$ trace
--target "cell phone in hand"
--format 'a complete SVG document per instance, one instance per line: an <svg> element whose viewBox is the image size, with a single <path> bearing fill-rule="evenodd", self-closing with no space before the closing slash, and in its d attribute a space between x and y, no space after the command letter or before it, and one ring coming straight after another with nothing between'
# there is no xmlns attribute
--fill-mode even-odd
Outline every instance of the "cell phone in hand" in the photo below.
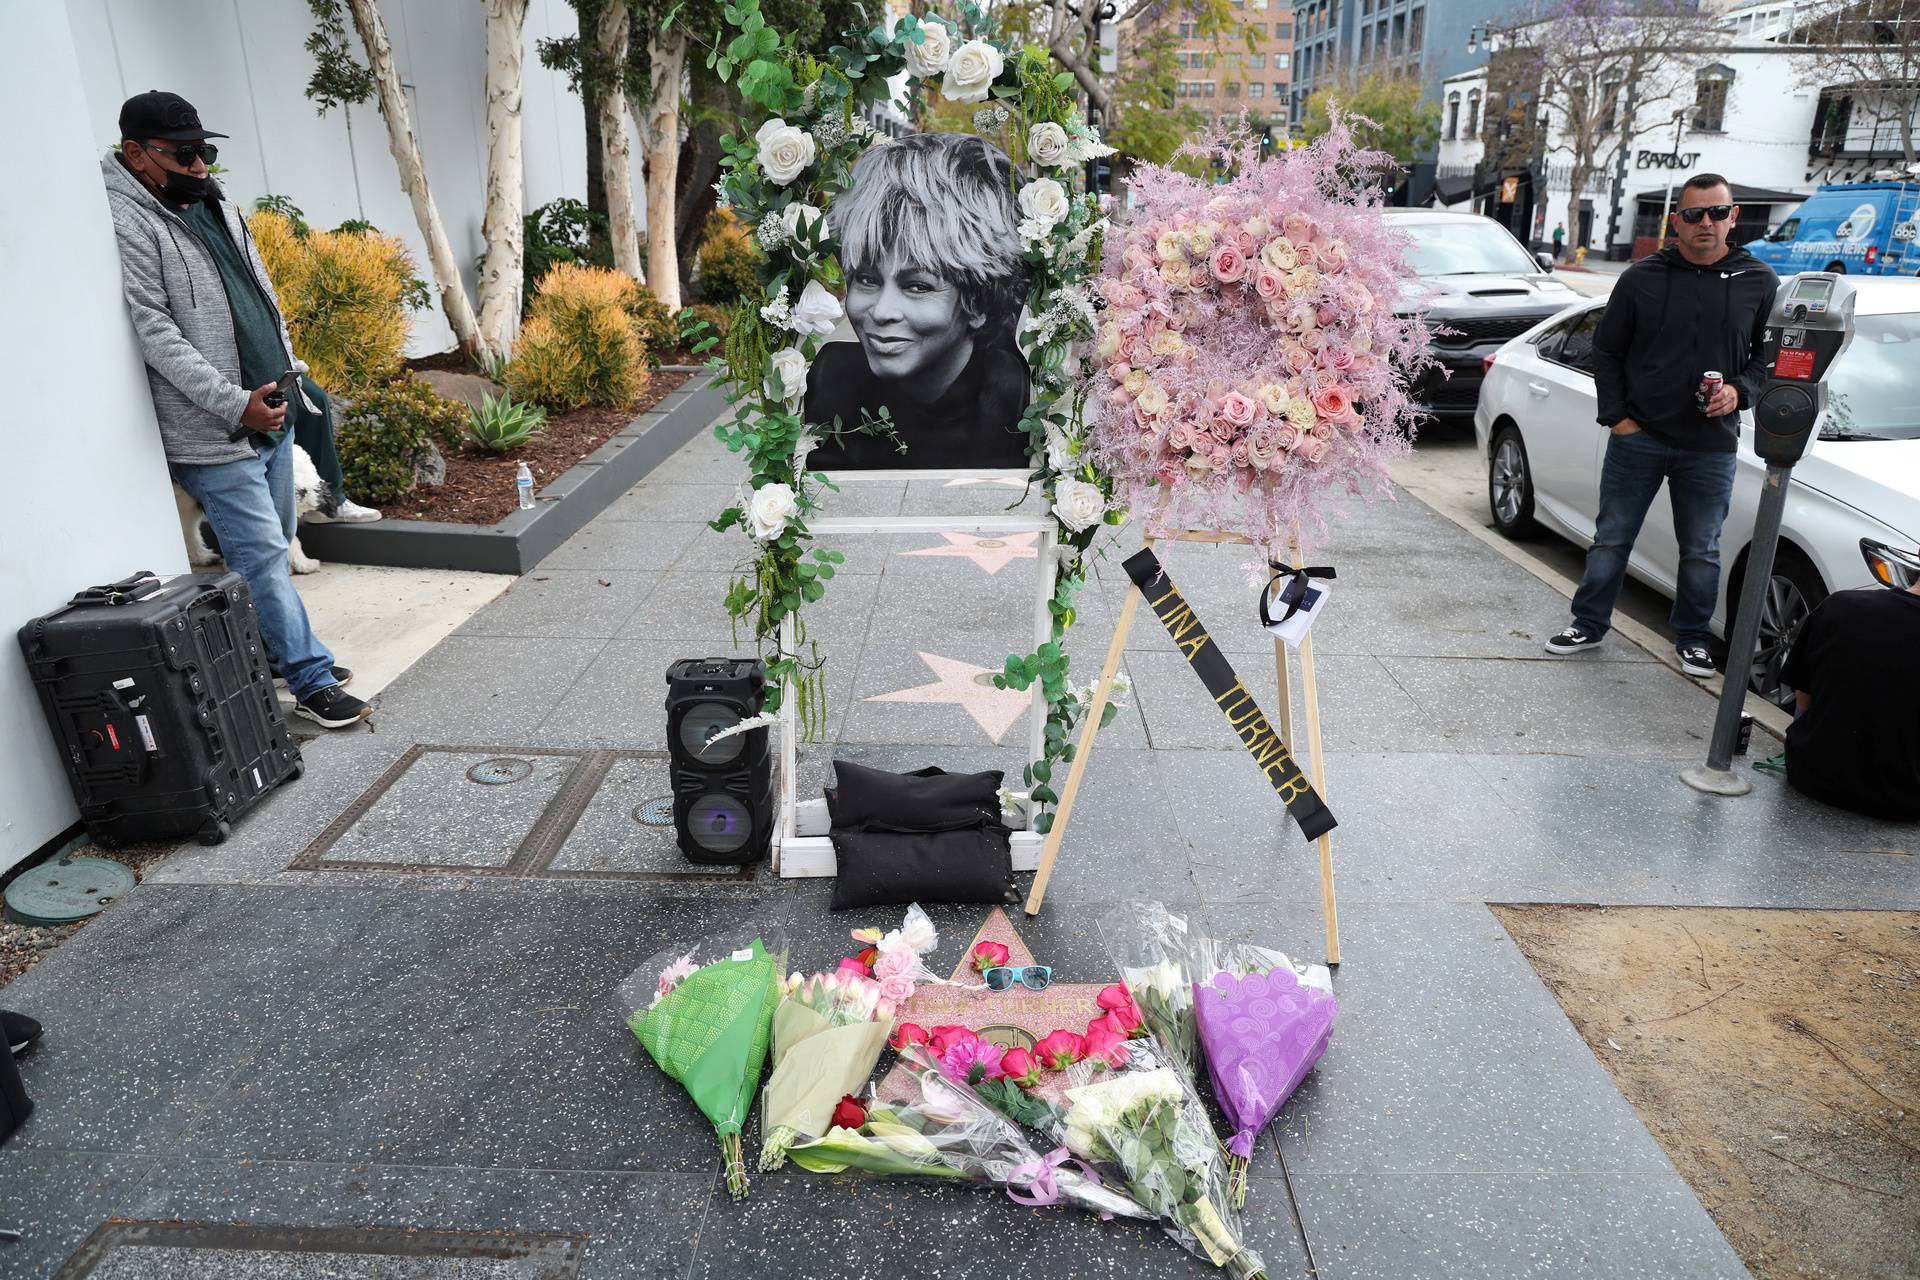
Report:
<svg viewBox="0 0 1920 1280"><path fill-rule="evenodd" d="M297 392L298 388L299 374L295 371L289 370L281 375L277 383L276 389L263 398L263 403L272 407L280 407L286 404L289 395Z"/></svg>

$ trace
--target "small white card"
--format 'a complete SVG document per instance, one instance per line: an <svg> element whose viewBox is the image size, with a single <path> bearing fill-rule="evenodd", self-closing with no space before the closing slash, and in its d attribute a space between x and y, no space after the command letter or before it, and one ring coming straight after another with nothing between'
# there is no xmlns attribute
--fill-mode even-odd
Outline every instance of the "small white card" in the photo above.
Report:
<svg viewBox="0 0 1920 1280"><path fill-rule="evenodd" d="M1284 580L1277 594L1270 598L1267 607L1269 616L1284 615L1304 585L1306 599L1292 616L1272 624L1266 629L1297 649L1315 620L1326 607L1331 594L1332 584L1324 579L1291 577Z"/></svg>

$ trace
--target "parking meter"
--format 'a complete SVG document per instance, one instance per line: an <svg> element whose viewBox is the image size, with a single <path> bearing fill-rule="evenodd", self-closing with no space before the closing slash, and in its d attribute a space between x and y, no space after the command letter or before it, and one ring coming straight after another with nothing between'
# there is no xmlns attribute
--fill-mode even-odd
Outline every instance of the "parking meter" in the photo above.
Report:
<svg viewBox="0 0 1920 1280"><path fill-rule="evenodd" d="M1805 453L1828 403L1824 377L1853 338L1856 291L1852 283L1838 273L1806 272L1781 282L1763 339L1770 373L1754 404L1754 450L1767 465L1737 611L1730 636L1721 697L1706 765L1683 770L1682 779L1697 790L1714 794L1742 796L1751 790L1751 783L1730 768L1758 633L1762 604L1767 595L1792 467Z"/></svg>
<svg viewBox="0 0 1920 1280"><path fill-rule="evenodd" d="M1755 452L1767 464L1790 467L1803 456L1828 401L1823 377L1851 340L1854 329L1855 286L1842 275L1811 271L1790 278L1780 286L1764 337L1770 375L1755 403Z"/></svg>

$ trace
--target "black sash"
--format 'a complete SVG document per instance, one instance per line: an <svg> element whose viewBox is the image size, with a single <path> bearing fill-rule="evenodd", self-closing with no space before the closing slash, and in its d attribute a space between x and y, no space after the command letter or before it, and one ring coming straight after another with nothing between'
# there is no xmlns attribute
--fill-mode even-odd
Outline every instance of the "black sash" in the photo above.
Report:
<svg viewBox="0 0 1920 1280"><path fill-rule="evenodd" d="M1305 837L1311 841L1332 830L1338 824L1229 664L1169 578L1151 549L1143 549L1125 560L1123 567L1168 631L1284 803Z"/></svg>

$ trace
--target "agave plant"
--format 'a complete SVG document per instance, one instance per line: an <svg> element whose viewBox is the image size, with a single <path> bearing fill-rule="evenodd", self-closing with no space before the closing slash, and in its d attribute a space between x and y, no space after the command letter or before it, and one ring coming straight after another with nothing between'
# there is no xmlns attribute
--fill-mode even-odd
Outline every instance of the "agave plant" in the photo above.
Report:
<svg viewBox="0 0 1920 1280"><path fill-rule="evenodd" d="M481 447L494 453L504 453L525 444L547 429L547 414L545 409L529 403L515 403L507 393L496 399L483 392L481 405L471 410L467 433Z"/></svg>

